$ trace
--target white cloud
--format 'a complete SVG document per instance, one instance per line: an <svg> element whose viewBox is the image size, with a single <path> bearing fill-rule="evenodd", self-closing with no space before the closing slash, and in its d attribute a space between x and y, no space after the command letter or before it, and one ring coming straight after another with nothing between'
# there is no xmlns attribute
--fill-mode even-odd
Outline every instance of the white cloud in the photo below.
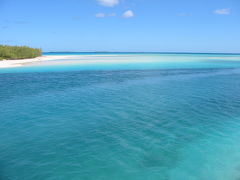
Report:
<svg viewBox="0 0 240 180"><path fill-rule="evenodd" d="M104 18L106 15L103 13L97 13L95 16L98 18Z"/></svg>
<svg viewBox="0 0 240 180"><path fill-rule="evenodd" d="M122 16L125 18L130 18L134 16L134 12L130 10L129 10L125 12L124 12Z"/></svg>
<svg viewBox="0 0 240 180"><path fill-rule="evenodd" d="M229 15L231 13L231 9L230 8L226 8L224 9L218 9L214 11L215 14L224 15Z"/></svg>
<svg viewBox="0 0 240 180"><path fill-rule="evenodd" d="M111 7L115 6L119 4L119 0L97 0L100 5L104 6Z"/></svg>

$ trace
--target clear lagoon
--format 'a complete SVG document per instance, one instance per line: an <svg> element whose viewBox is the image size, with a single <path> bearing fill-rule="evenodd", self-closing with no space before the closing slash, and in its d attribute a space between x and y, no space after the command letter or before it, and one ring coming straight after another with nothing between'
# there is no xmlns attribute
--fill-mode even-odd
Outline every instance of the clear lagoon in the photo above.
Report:
<svg viewBox="0 0 240 180"><path fill-rule="evenodd" d="M240 55L234 54L183 54L137 53L61 53L59 55L73 55L69 59L27 64L23 67L0 69L0 180L150 180L235 180L240 179Z"/></svg>

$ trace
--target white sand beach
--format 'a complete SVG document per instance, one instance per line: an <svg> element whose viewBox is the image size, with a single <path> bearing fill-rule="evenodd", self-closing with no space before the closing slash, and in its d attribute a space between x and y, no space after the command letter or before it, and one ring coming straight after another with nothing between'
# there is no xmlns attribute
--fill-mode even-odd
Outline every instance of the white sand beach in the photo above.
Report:
<svg viewBox="0 0 240 180"><path fill-rule="evenodd" d="M120 57L117 55L51 55L49 56L43 56L35 58L30 59L26 59L6 60L1 60L0 63L0 68L10 68L23 66L28 65L39 65L39 63L48 62L50 63L47 63L52 65L57 64L66 64L77 63L73 60L82 60L77 62L83 64L94 63L116 63L125 62L129 60L118 60L114 59L114 60L108 58L115 57ZM49 61L58 60L65 60L68 59L68 61L62 62L51 62ZM127 56L122 55L121 58L125 57L129 57Z"/></svg>
<svg viewBox="0 0 240 180"><path fill-rule="evenodd" d="M1 60L0 63L0 68L9 68L22 66L30 63L36 62L47 61L61 59L66 59L70 57L68 56L61 56L57 55L59 56L43 56L35 58L29 59L25 59L9 60Z"/></svg>
<svg viewBox="0 0 240 180"><path fill-rule="evenodd" d="M0 68L10 68L23 66L30 65L54 65L75 64L94 64L99 63L103 64L108 63L122 63L133 62L131 63L141 62L141 61L133 59L129 60L128 56L107 55L55 55L57 56L52 55L50 56L43 56L35 58L29 59L8 60L4 60L0 61ZM56 61L54 60L68 60L66 61Z"/></svg>

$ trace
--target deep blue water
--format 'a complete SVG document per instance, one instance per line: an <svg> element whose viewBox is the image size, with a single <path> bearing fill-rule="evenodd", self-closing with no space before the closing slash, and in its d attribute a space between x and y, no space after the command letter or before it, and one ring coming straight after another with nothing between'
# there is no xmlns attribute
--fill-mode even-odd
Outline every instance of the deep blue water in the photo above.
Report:
<svg viewBox="0 0 240 180"><path fill-rule="evenodd" d="M176 63L174 68L159 66L144 69L144 65L131 65L132 68L118 68L120 64L110 65L104 69L98 69L91 66L87 69L78 66L74 68L67 67L60 71L55 71L60 66L46 66L43 72L40 66L31 66L27 68L14 68L0 71L0 180L142 180L236 180L240 178L240 67L238 61L231 62L219 61L212 63L207 61L208 66L201 67L201 63L197 65L192 62L186 63Z"/></svg>

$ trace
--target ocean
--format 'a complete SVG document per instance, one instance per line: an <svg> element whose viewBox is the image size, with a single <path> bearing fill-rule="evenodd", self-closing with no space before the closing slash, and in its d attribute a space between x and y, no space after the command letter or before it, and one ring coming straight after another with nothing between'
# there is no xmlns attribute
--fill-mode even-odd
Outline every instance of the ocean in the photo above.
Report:
<svg viewBox="0 0 240 180"><path fill-rule="evenodd" d="M240 55L234 54L131 53L47 53L45 55L76 55L66 60L57 60L46 62L32 63L21 67L0 69L0 180L147 180L236 180L240 178Z"/></svg>

